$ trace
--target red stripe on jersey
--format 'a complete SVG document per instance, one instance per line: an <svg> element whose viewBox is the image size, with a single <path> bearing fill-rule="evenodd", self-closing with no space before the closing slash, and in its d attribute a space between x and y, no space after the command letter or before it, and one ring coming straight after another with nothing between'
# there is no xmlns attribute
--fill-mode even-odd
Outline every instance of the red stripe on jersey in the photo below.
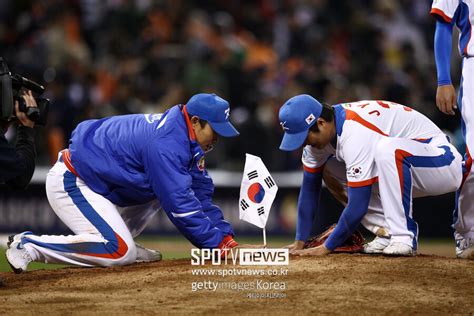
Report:
<svg viewBox="0 0 474 316"><path fill-rule="evenodd" d="M348 181L347 184L349 187L353 187L353 188L366 186L371 185L377 182L378 182L378 177L375 177L370 179L358 182L356 182Z"/></svg>
<svg viewBox="0 0 474 316"><path fill-rule="evenodd" d="M186 124L188 128L189 136L190 139L194 141L195 139L196 141L196 137L190 121L189 116L187 112L186 106L185 104L182 111L185 118Z"/></svg>
<svg viewBox="0 0 474 316"><path fill-rule="evenodd" d="M356 113L353 111L346 109L346 120L352 120L357 122L369 129L378 133L384 136L388 136L388 134L386 134L377 127L371 123L365 120Z"/></svg>
<svg viewBox="0 0 474 316"><path fill-rule="evenodd" d="M316 173L320 172L324 169L324 165L323 165L319 167L313 168L308 167L305 165L303 165L304 172L305 171L311 173Z"/></svg>
<svg viewBox="0 0 474 316"><path fill-rule="evenodd" d="M465 171L463 175L462 183L461 184L460 189L462 188L467 178L470 173L472 166L472 158L469 151L469 149L466 145L466 156L465 167Z"/></svg>
<svg viewBox="0 0 474 316"><path fill-rule="evenodd" d="M452 18L449 18L442 10L435 8L434 8L430 11L430 15L436 16L434 15L436 15L442 18L445 22L450 23L452 22Z"/></svg>
<svg viewBox="0 0 474 316"><path fill-rule="evenodd" d="M384 108L385 108L389 109L390 107L391 106L383 101L377 100L377 102L376 100L377 104Z"/></svg>
<svg viewBox="0 0 474 316"><path fill-rule="evenodd" d="M403 162L406 157L414 156L412 154L406 151L399 149L398 148L395 152L395 158L397 170L399 176L399 180L401 192L402 201L403 201L404 185L403 166Z"/></svg>
<svg viewBox="0 0 474 316"><path fill-rule="evenodd" d="M63 161L68 170L73 173L76 177L79 177L75 169L72 164L71 159L71 157L69 149L67 149L62 151L62 155Z"/></svg>
<svg viewBox="0 0 474 316"><path fill-rule="evenodd" d="M468 56L467 51L471 37L472 37L472 24L469 22L470 29L469 34L469 39L464 49L464 56L468 57L466 56Z"/></svg>

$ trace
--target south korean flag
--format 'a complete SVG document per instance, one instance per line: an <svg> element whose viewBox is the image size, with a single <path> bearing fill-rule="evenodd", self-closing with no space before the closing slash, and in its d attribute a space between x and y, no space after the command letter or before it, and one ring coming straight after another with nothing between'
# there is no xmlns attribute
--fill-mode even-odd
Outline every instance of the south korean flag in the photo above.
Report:
<svg viewBox="0 0 474 316"><path fill-rule="evenodd" d="M240 215L240 219L248 222L264 229L268 218L271 207L276 195L278 188L274 180L260 158L250 154L246 154L246 159L243 176L241 184L239 205Z"/></svg>

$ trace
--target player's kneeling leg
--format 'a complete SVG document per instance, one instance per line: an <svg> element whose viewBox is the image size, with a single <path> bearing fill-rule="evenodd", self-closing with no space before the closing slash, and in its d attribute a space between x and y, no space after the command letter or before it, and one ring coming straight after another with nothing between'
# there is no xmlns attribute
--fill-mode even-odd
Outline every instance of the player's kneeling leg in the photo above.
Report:
<svg viewBox="0 0 474 316"><path fill-rule="evenodd" d="M418 226L412 216L412 203L413 193L417 196L432 196L444 194L455 191L461 183L461 168L462 160L460 155L457 151L448 141L445 135L442 134L433 139L416 141L416 140L388 137L379 141L375 155L375 163L377 168L381 200L387 223L392 235L389 246L384 249L383 253L387 255L393 255L410 256L416 254L418 231Z"/></svg>

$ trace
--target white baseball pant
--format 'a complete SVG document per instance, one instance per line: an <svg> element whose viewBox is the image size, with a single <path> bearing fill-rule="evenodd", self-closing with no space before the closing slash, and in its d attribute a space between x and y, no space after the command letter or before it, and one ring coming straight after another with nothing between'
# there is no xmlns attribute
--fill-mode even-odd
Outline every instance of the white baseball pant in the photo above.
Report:
<svg viewBox="0 0 474 316"><path fill-rule="evenodd" d="M474 148L474 58L463 58L463 64L461 84L458 99L458 105L460 109L462 118L462 130L466 145L466 153L463 168L463 180L460 188L457 193L457 203L453 215L455 234L456 239L464 238L469 239L474 239L474 171L472 168L472 158L470 153Z"/></svg>
<svg viewBox="0 0 474 316"><path fill-rule="evenodd" d="M59 263L83 266L113 266L134 263L136 259L136 247L133 238L142 232L146 225L150 221L160 208L159 203L155 201L143 205L125 208L118 207L102 196L94 192L79 178L75 175L65 166L61 152L58 161L48 173L46 183L47 197L55 213L72 231L75 235L61 236L42 235L38 236L30 234L24 236L22 242L34 261L49 263Z"/></svg>
<svg viewBox="0 0 474 316"><path fill-rule="evenodd" d="M461 168L462 164L462 157L455 148L448 141L444 135L425 143L413 140L398 138L384 138L377 145L375 162L377 167L380 196L387 223L392 235L391 242L400 242L411 246L416 250L417 246L418 226L412 217L412 197L433 196L456 191L460 186L462 178Z"/></svg>

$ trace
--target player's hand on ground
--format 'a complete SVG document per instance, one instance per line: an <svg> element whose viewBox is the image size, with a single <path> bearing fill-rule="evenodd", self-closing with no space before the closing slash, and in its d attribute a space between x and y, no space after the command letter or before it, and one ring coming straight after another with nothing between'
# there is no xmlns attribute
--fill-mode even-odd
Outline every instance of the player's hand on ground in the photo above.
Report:
<svg viewBox="0 0 474 316"><path fill-rule="evenodd" d="M301 256L323 256L329 254L331 251L324 246L324 244L313 248L309 248L300 250L290 250L290 254L292 255Z"/></svg>
<svg viewBox="0 0 474 316"><path fill-rule="evenodd" d="M295 250L299 250L303 249L304 245L304 241L300 240L295 240L293 243L283 247L284 248L288 248L290 251Z"/></svg>
<svg viewBox="0 0 474 316"><path fill-rule="evenodd" d="M456 92L453 85L451 84L452 85L448 85L438 86L436 96L436 104L440 111L446 114L451 115L455 115L454 109L457 109Z"/></svg>
<svg viewBox="0 0 474 316"><path fill-rule="evenodd" d="M19 110L19 105L18 101L15 101L15 114L21 125L33 128L35 124L34 121L30 120L25 113ZM30 90L29 90L21 95L21 96L25 101L27 109L29 107L37 107L36 101L35 100Z"/></svg>

